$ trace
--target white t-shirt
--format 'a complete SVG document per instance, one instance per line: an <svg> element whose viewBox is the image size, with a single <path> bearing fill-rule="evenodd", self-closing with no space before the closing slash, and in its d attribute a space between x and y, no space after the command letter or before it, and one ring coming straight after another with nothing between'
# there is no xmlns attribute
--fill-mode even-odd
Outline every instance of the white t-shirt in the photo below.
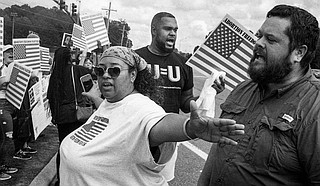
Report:
<svg viewBox="0 0 320 186"><path fill-rule="evenodd" d="M161 148L161 156L160 158L161 164L156 163L150 151L148 136L151 129L154 125L166 115L165 111L158 105L147 97L138 93L129 95L122 100L116 103L110 103L104 100L97 110L84 125L80 127L66 137L63 141L60 148L60 185L75 185L80 186L85 185L100 186L98 185L119 186L163 186L168 185L165 179L159 172L163 169L164 165L171 157L174 152L175 143L165 143L161 146L166 146L169 148Z"/></svg>

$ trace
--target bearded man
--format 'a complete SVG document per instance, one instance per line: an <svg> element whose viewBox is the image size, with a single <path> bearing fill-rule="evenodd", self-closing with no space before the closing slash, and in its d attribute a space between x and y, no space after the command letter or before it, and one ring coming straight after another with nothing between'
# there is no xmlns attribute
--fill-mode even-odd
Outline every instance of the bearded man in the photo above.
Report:
<svg viewBox="0 0 320 186"><path fill-rule="evenodd" d="M235 185L239 186L256 185L288 185L292 186L319 185L320 181L320 82L311 72L310 63L314 56L319 35L319 28L317 19L307 11L297 7L286 5L277 5L267 13L266 19L257 33L258 39L254 47L254 54L249 66L248 73L252 79L241 83L232 91L226 100L221 106L222 111L221 118L229 118L245 125L245 135L232 138L238 142L238 146L230 146L220 145L212 147L204 168L198 182L198 186L221 185Z"/></svg>

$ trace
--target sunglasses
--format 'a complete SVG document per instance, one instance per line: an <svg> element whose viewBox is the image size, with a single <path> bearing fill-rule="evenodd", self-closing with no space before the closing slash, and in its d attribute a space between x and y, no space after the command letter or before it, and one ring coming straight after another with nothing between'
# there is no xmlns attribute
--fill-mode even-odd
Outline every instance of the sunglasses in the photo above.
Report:
<svg viewBox="0 0 320 186"><path fill-rule="evenodd" d="M93 68L96 75L99 76L103 76L107 71L109 75L113 78L117 78L120 74L120 72L124 70L128 70L128 68L126 69L121 69L118 67L112 67L108 68L100 67L95 67Z"/></svg>

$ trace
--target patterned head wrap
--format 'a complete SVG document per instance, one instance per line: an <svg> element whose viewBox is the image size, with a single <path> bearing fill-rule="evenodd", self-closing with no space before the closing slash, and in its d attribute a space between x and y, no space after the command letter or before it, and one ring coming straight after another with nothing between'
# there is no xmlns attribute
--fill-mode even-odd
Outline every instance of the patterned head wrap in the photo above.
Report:
<svg viewBox="0 0 320 186"><path fill-rule="evenodd" d="M100 61L101 60L106 57L112 57L117 58L121 60L130 66L133 67L137 68L138 71L144 70L147 66L147 62L142 58L133 50L129 48L120 46L112 46L103 52L102 56L100 57Z"/></svg>

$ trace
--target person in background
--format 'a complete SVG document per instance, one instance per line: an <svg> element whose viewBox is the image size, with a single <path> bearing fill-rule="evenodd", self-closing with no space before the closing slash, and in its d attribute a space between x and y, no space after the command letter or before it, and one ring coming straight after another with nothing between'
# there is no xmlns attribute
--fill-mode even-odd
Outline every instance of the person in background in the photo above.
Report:
<svg viewBox="0 0 320 186"><path fill-rule="evenodd" d="M320 78L320 38L318 41L316 50L314 59L312 61L310 64L310 66L314 74L317 78Z"/></svg>
<svg viewBox="0 0 320 186"><path fill-rule="evenodd" d="M163 83L159 86L164 92L164 101L161 105L167 113L168 112L179 113L180 110L186 113L190 113L190 101L198 99L193 94L193 69L185 64L187 59L174 51L175 49L175 44L177 37L178 26L175 16L167 12L158 12L153 18L151 22L151 33L152 39L151 44L135 51L151 65L151 69L156 78L163 78ZM177 148L170 162L165 167L162 172L168 181L174 179L174 174L175 164L177 157ZM154 146L152 150L153 154L158 154L160 151L159 147ZM218 86L214 87L220 93L223 89L223 85L218 84ZM221 78L222 83L225 81Z"/></svg>
<svg viewBox="0 0 320 186"><path fill-rule="evenodd" d="M56 125L58 129L59 140L59 144L61 144L62 140L71 132L82 125L84 123L76 120L76 112L75 97L76 96L79 105L82 106L86 105L88 100L87 98L81 95L82 91L83 91L80 83L80 77L87 74L91 73L89 69L79 65L72 65L70 49L66 47L61 47L55 51L52 69L52 73L49 81L47 97L48 97L50 108L52 115L52 123ZM73 85L72 74L71 72L72 68L73 67L75 87L76 89L76 95L75 95ZM59 159L60 157L58 153L57 158L57 170L59 167Z"/></svg>
<svg viewBox="0 0 320 186"><path fill-rule="evenodd" d="M6 136L12 138L13 126L13 118L15 118L16 110L17 110L6 98L6 93L7 87L9 83L10 77L10 72L11 66L9 69L9 65L13 62L13 46L11 45L5 45L3 49L3 63L0 69L0 74L1 72L0 79L0 108L2 111L2 119L4 123L4 127Z"/></svg>
<svg viewBox="0 0 320 186"><path fill-rule="evenodd" d="M73 65L79 65L80 63L80 58L79 60L80 54L76 51L78 50L70 50L71 56L71 61Z"/></svg>
<svg viewBox="0 0 320 186"><path fill-rule="evenodd" d="M17 168L9 166L6 164L5 159L7 151L7 149L5 149L5 145L8 139L7 138L9 137L7 132L10 132L12 135L13 125L13 118L15 118L16 110L16 109L6 98L6 92L7 86L9 82L9 74L8 65L13 62L13 49L12 45L5 45L3 49L3 65L2 65L0 73L1 73L0 78L0 181L7 180L11 178L9 174L17 172L18 170Z"/></svg>
<svg viewBox="0 0 320 186"><path fill-rule="evenodd" d="M65 137L60 148L61 161L60 166L60 185L110 185L133 186L168 185L164 177L159 173L165 164L173 155L175 142L193 139L198 137L208 141L236 145L236 141L230 140L229 136L243 134L243 125L237 124L232 120L217 119L201 116L198 113L195 102L192 101L190 121L189 117L173 113L166 113L160 105L163 99L162 91L158 88L159 80L153 78L153 74L148 70L146 61L130 49L125 47L115 46L104 51L98 65L94 69L98 77L98 86L95 84L91 91L82 93L91 98L99 106L86 123ZM151 154L150 148L158 145L161 151L160 156ZM99 88L105 99L101 100L100 96L91 93Z"/></svg>
<svg viewBox="0 0 320 186"><path fill-rule="evenodd" d="M84 62L83 66L91 70L93 70L93 62L89 59L91 58L87 58Z"/></svg>
<svg viewBox="0 0 320 186"><path fill-rule="evenodd" d="M17 168L13 167L7 165L5 159L7 153L7 149L4 148L6 147L5 144L7 139L5 127L3 124L3 113L1 109L0 114L0 135L0 181L7 180L11 178L11 174L10 176L9 174L17 172L18 170Z"/></svg>
<svg viewBox="0 0 320 186"><path fill-rule="evenodd" d="M13 137L15 149L15 153L13 156L13 158L21 160L28 160L32 158L31 154L33 154L37 153L37 150L30 147L29 144L33 139L33 127L32 123L31 110L29 100L28 91L26 91L21 106L21 108L17 110L17 119L14 121L13 126ZM38 81L38 71L33 70L29 81L28 84L27 90L34 84ZM39 39L39 42L41 42L40 38L38 34L32 31L29 31L27 38L34 38Z"/></svg>
<svg viewBox="0 0 320 186"><path fill-rule="evenodd" d="M33 154L37 153L37 150L29 146L29 142L31 142L34 138L33 130L33 126L31 112L32 108L30 106L28 91L26 91L22 101L21 108L17 110L17 118L14 122L13 127L13 136L15 151L15 155L14 153L13 158L23 160L28 160L32 158L31 154ZM29 90L33 85L39 81L38 77L34 75L31 75L28 85L26 90Z"/></svg>
<svg viewBox="0 0 320 186"><path fill-rule="evenodd" d="M93 66L94 68L93 62L90 58L86 58L85 62L84 60L83 66L87 68L91 71L91 75L94 81L95 80L96 82L97 78L97 77L95 73L94 74Z"/></svg>
<svg viewBox="0 0 320 186"><path fill-rule="evenodd" d="M253 49L253 56L249 64L248 73L251 79L240 83L230 94L221 106L222 111L221 118L233 119L245 125L245 135L231 137L240 144L236 146L228 146L220 145L212 147L198 182L198 186L227 185L245 186L250 185L284 185L297 186L320 185L320 179L320 80L315 77L311 71L310 64L314 56L319 36L319 25L316 17L305 10L298 7L287 5L276 5L267 14L266 19L256 34L258 38Z"/></svg>

